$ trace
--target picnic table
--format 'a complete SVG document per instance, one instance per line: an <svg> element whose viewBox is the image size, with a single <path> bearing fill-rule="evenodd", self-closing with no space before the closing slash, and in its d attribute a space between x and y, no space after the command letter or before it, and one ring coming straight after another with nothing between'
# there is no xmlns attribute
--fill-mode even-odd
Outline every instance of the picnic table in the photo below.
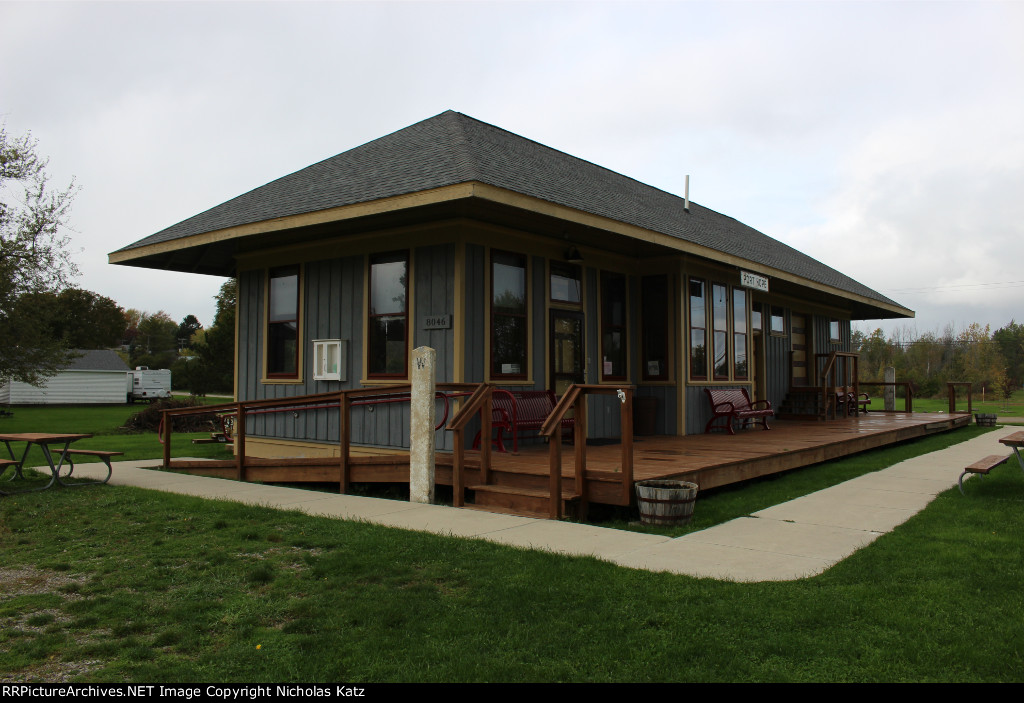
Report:
<svg viewBox="0 0 1024 703"><path fill-rule="evenodd" d="M1010 447L1013 451L1023 472L1024 470L1024 460L1020 452L1020 448L1024 447L1024 431L1020 431L1009 435L1000 439L999 442Z"/></svg>
<svg viewBox="0 0 1024 703"><path fill-rule="evenodd" d="M58 482L62 485L81 485L64 483L59 474L72 443L81 439L90 438L92 434L56 433L16 433L12 434L0 434L0 439L6 446L11 459L0 461L0 468L14 467L15 473L10 480L17 478L24 478L22 471L30 449L34 445L40 446L51 472L50 482L45 486L18 491L9 491L0 489L0 495L11 495L46 490ZM12 443L25 442L25 448L20 459L17 459L10 443ZM51 445L62 446L58 454L59 460L55 462L54 457L55 452L51 450Z"/></svg>

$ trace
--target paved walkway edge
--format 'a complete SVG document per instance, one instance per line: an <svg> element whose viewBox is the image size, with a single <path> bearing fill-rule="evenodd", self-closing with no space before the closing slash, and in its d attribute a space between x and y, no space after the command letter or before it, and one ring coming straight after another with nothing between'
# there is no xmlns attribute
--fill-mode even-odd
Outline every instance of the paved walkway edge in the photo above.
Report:
<svg viewBox="0 0 1024 703"><path fill-rule="evenodd" d="M1018 428L1002 428L940 451L906 460L888 468L678 539L581 524L535 519L440 506L256 484L154 470L159 461L115 462L111 484L132 486L199 497L234 501L273 508L299 510L311 515L347 519L450 536L478 538L505 545L600 558L625 567L744 582L795 580L817 575L898 526L928 505L938 494L956 485L963 467L987 455L1010 452L997 441ZM79 464L74 473L87 478L100 473L97 464Z"/></svg>

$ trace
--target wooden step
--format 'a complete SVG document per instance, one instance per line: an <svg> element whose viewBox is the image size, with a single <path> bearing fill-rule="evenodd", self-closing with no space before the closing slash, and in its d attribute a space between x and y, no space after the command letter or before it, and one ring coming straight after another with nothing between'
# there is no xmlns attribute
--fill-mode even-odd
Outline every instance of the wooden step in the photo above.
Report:
<svg viewBox="0 0 1024 703"><path fill-rule="evenodd" d="M549 490L511 486L478 484L467 487L474 492L474 505L479 509L491 510L510 514L546 518L550 516L550 494ZM580 497L571 489L562 489L563 513L565 513L564 504Z"/></svg>

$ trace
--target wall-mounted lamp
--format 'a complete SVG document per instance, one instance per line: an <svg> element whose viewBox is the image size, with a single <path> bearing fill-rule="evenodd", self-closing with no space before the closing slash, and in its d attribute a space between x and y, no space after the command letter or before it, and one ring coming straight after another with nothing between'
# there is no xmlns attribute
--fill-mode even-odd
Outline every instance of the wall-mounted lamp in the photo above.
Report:
<svg viewBox="0 0 1024 703"><path fill-rule="evenodd" d="M566 260L571 263L576 264L582 264L584 260L580 252L575 246L571 246L568 250L565 255Z"/></svg>

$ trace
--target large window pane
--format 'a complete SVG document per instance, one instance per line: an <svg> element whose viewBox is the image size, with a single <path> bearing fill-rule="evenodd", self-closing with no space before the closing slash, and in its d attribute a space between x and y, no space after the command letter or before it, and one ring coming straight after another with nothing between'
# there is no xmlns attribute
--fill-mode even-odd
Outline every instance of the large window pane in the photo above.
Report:
<svg viewBox="0 0 1024 703"><path fill-rule="evenodd" d="M602 378L610 380L621 380L627 377L625 340L626 334L626 276L609 273L602 273L601 280L602 310Z"/></svg>
<svg viewBox="0 0 1024 703"><path fill-rule="evenodd" d="M526 258L522 255L493 251L491 265L491 377L525 377L527 373L527 309Z"/></svg>
<svg viewBox="0 0 1024 703"><path fill-rule="evenodd" d="M269 377L286 378L294 378L298 376L298 356L299 342L298 338L299 318L298 302L299 298L299 266L288 266L269 270L269 291L266 348L267 373Z"/></svg>
<svg viewBox="0 0 1024 703"><path fill-rule="evenodd" d="M643 277L641 281L642 363L642 377L646 380L667 380L669 375L669 280L667 275Z"/></svg>
<svg viewBox="0 0 1024 703"><path fill-rule="evenodd" d="M370 291L368 321L367 368L370 377L395 376L399 377L407 375L407 340L408 252L394 252L371 258L370 275Z"/></svg>
<svg viewBox="0 0 1024 703"><path fill-rule="evenodd" d="M692 379L707 379L706 317L706 304L705 285L704 281L690 278L689 282L690 336L690 374Z"/></svg>
<svg viewBox="0 0 1024 703"><path fill-rule="evenodd" d="M734 360L733 367L735 380L746 380L748 376L747 357L747 332L746 309L747 294L745 290L737 288L733 290L733 346Z"/></svg>

